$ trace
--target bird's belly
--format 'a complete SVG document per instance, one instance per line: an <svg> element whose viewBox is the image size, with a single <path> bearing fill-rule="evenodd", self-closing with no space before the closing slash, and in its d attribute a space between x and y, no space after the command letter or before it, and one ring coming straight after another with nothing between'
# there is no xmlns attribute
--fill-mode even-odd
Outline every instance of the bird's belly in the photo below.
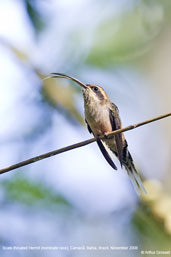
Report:
<svg viewBox="0 0 171 257"><path fill-rule="evenodd" d="M85 112L86 119L94 135L97 136L103 135L108 132L111 132L112 130L111 121L110 123L109 113L108 109L100 109L98 110L90 112L92 113L87 112L87 113Z"/></svg>
<svg viewBox="0 0 171 257"><path fill-rule="evenodd" d="M98 136L103 135L106 133L111 131L111 127L110 124L98 122L99 123L91 123L91 124L90 126L93 132L93 134L97 136L98 134Z"/></svg>

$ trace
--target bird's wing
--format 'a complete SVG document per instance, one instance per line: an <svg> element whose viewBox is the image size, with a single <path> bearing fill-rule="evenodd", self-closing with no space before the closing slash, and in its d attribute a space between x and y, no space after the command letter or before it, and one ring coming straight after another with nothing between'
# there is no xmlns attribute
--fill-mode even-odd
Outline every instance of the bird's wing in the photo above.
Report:
<svg viewBox="0 0 171 257"><path fill-rule="evenodd" d="M117 168L110 156L106 149L105 148L105 147L102 142L98 137L97 139L97 143L103 155L106 160L110 165L113 169L117 170Z"/></svg>
<svg viewBox="0 0 171 257"><path fill-rule="evenodd" d="M91 135L92 131L86 119L85 120L85 121L87 125L88 130Z"/></svg>
<svg viewBox="0 0 171 257"><path fill-rule="evenodd" d="M113 169L117 170L117 168L113 161L112 160L109 154L105 148L102 142L98 137L97 139L97 143L104 157L109 164ZM88 130L90 133L91 135L92 131L87 121L85 119L86 125L87 123Z"/></svg>
<svg viewBox="0 0 171 257"><path fill-rule="evenodd" d="M110 121L112 126L112 130L116 130L121 128L122 127L118 109L116 105L112 103L112 105L110 109L109 108L109 113ZM118 157L122 168L123 160L123 144L122 137L121 133L117 134L116 133L115 138L116 144Z"/></svg>

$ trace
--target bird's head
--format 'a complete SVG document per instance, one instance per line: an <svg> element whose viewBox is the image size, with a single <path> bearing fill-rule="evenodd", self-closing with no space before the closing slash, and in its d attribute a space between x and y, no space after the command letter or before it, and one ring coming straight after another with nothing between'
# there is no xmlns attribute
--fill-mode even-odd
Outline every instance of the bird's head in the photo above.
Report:
<svg viewBox="0 0 171 257"><path fill-rule="evenodd" d="M69 79L75 82L81 86L82 88L85 104L92 103L105 103L110 100L109 99L106 93L103 88L97 85L85 84L81 82L77 79L73 77L64 74L58 73L52 73L52 78L64 78Z"/></svg>
<svg viewBox="0 0 171 257"><path fill-rule="evenodd" d="M83 94L85 103L107 103L105 102L109 100L109 99L106 93L103 88L98 85L96 85L86 84L87 87L84 89L83 90Z"/></svg>

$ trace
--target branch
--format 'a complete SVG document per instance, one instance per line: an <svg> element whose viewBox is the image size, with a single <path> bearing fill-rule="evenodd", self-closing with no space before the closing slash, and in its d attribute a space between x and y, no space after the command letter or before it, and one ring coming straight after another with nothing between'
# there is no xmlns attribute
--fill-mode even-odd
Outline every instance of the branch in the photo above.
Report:
<svg viewBox="0 0 171 257"><path fill-rule="evenodd" d="M88 140L83 141L72 145L55 150L38 156L31 158L2 169L0 169L0 174L2 174L18 168L25 166L30 164L44 159L70 150L84 146L92 143L96 141L98 139L96 138L95 137ZM128 126L124 128L113 131L107 134L107 138L108 137L110 137L118 133L124 132L130 130L131 130L144 125L161 119L171 116L171 113L167 113L169 114L162 115L152 119L144 121L143 122ZM106 136L103 135L98 138L102 139Z"/></svg>

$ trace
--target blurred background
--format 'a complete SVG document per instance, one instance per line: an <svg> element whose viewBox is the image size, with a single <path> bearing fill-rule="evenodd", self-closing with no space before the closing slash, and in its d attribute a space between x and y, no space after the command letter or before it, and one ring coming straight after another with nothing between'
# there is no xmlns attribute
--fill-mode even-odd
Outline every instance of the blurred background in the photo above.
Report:
<svg viewBox="0 0 171 257"><path fill-rule="evenodd" d="M111 99L119 108L123 126L140 122L171 111L171 2L167 0L124 0L118 1L99 0L0 0L0 72L1 76L0 91L0 169L34 156L90 138L85 125L82 93L78 85L63 79L41 80L51 72L59 72L74 76L85 83L93 83L104 87ZM171 240L171 125L170 118L164 119L125 133L135 164L145 179L144 184L149 194L138 198L126 173L118 167L118 171L114 171L105 161L97 146L93 144L52 157L0 176L0 256L59 256L66 257L103 256L140 256L141 250L170 250ZM31 250L9 250L9 246L52 247L41 251L35 248ZM135 250L111 250L110 246L117 247L135 246ZM82 246L96 247L96 250L83 250ZM68 246L78 247L67 251ZM54 250L53 246L65 248ZM99 246L108 247L100 251Z"/></svg>

